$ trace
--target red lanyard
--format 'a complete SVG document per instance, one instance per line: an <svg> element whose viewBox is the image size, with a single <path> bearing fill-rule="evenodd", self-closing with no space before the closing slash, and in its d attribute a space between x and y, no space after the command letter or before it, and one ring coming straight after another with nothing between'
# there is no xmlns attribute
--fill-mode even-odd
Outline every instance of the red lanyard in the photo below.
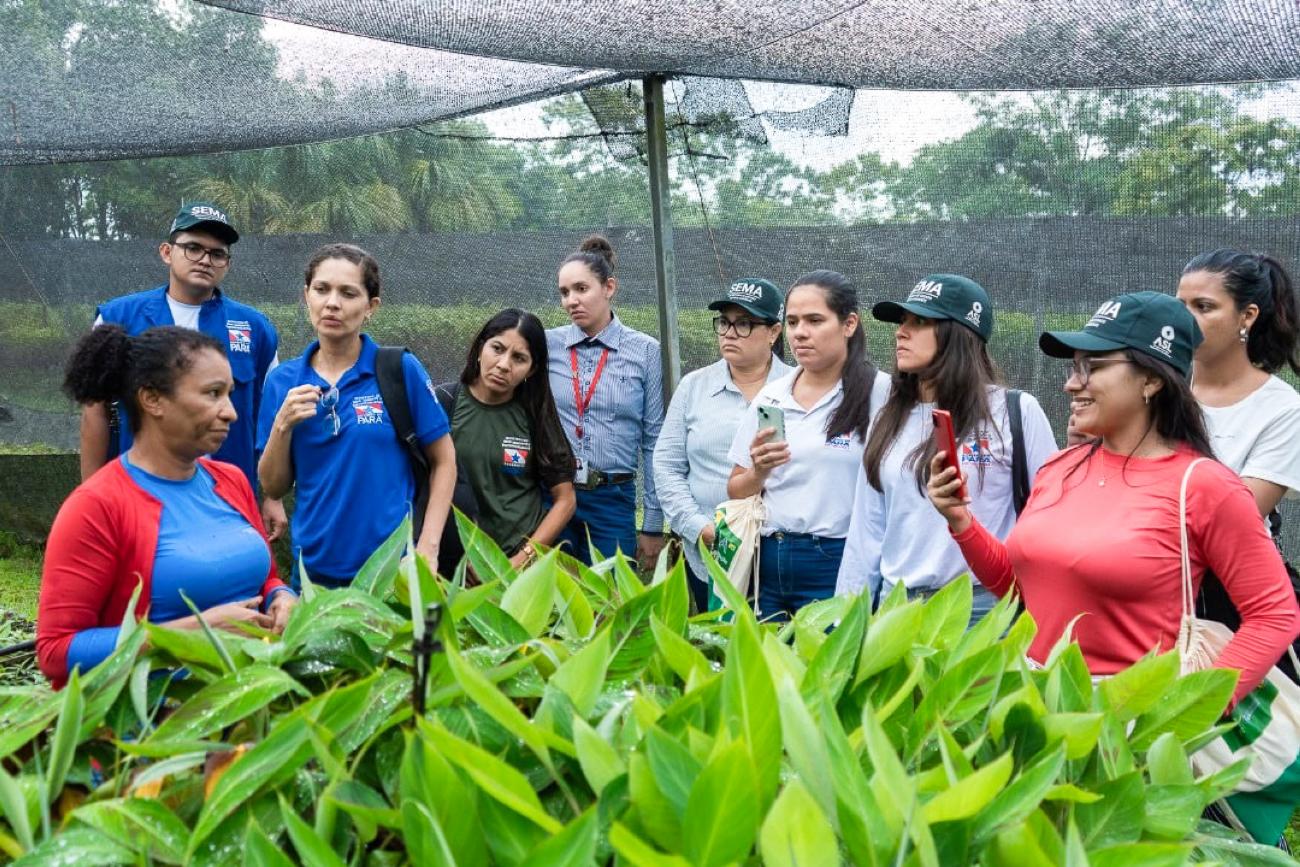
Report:
<svg viewBox="0 0 1300 867"><path fill-rule="evenodd" d="M576 347L571 347L570 353L573 388L578 419L575 429L576 436L579 441L583 438L584 430L582 421L585 413L591 402L598 382L603 372L609 353L609 348L604 348L595 369L592 379L584 397L579 381L578 358Z"/></svg>

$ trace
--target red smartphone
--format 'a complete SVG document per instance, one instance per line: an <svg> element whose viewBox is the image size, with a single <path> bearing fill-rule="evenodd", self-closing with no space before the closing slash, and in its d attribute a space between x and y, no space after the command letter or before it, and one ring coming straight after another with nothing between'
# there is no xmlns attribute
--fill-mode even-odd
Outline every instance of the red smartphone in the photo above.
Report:
<svg viewBox="0 0 1300 867"><path fill-rule="evenodd" d="M960 467L952 417L949 411L937 409L932 411L933 425L933 430L936 452L942 452L946 454L945 465L957 469L960 479ZM962 499L966 498L967 492L964 479L959 494Z"/></svg>

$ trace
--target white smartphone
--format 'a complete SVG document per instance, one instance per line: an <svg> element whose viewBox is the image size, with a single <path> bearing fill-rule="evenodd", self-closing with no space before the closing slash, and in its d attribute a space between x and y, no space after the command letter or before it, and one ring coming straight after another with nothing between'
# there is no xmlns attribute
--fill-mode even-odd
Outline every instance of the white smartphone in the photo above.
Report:
<svg viewBox="0 0 1300 867"><path fill-rule="evenodd" d="M757 409L759 430L766 428L774 428L775 432L768 442L781 442L786 440L785 431L784 414L781 406L759 405Z"/></svg>

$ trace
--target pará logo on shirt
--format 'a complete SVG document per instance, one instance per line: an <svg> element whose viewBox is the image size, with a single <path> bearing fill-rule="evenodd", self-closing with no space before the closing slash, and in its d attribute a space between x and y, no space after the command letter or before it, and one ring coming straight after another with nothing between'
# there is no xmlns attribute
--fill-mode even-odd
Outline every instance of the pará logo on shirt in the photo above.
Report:
<svg viewBox="0 0 1300 867"><path fill-rule="evenodd" d="M943 286L939 281L922 280L915 285L909 294L907 302L915 302L926 303L941 296Z"/></svg>
<svg viewBox="0 0 1300 867"><path fill-rule="evenodd" d="M990 438L988 432L983 430L966 437L960 447L960 463L965 464L989 466L993 461Z"/></svg>
<svg viewBox="0 0 1300 867"><path fill-rule="evenodd" d="M1167 357L1172 357L1173 347L1173 341L1175 338L1175 329L1169 325L1164 325L1161 330L1160 335L1155 338L1151 344L1151 348L1156 351Z"/></svg>
<svg viewBox="0 0 1300 867"><path fill-rule="evenodd" d="M850 448L850 438L846 435L840 435L827 440L827 445L835 448L844 449Z"/></svg>
<svg viewBox="0 0 1300 867"><path fill-rule="evenodd" d="M502 439L502 471L509 475L521 475L525 472L529 453L531 449L531 443L529 439L524 437L507 436Z"/></svg>
<svg viewBox="0 0 1300 867"><path fill-rule="evenodd" d="M252 330L251 325L248 321L238 320L228 320L226 324L230 350L231 352L252 353Z"/></svg>
<svg viewBox="0 0 1300 867"><path fill-rule="evenodd" d="M1104 303L1096 312L1085 327L1088 328L1095 328L1103 326L1107 323L1115 320L1119 315L1121 307L1121 302L1115 301Z"/></svg>
<svg viewBox="0 0 1300 867"><path fill-rule="evenodd" d="M384 406L382 398L379 394L355 396L352 401L357 425L382 425L384 421Z"/></svg>

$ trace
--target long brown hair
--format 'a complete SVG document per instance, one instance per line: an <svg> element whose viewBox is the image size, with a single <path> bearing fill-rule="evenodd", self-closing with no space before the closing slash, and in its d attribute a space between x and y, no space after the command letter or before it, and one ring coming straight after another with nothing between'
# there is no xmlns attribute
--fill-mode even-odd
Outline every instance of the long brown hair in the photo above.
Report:
<svg viewBox="0 0 1300 867"><path fill-rule="evenodd" d="M871 429L863 459L869 483L878 491L883 491L880 468L884 458L901 434L908 418L920 401L922 383L932 383L936 406L952 413L955 434L958 443L984 425L995 430L989 405L989 387L1001 384L1001 378L983 340L969 329L951 320L935 320L936 346L935 358L923 369L912 374L894 369L890 395ZM904 458L904 465L914 469L918 487L923 489L928 479L929 464L936 451L932 437L926 437ZM980 464L981 482L984 466Z"/></svg>

